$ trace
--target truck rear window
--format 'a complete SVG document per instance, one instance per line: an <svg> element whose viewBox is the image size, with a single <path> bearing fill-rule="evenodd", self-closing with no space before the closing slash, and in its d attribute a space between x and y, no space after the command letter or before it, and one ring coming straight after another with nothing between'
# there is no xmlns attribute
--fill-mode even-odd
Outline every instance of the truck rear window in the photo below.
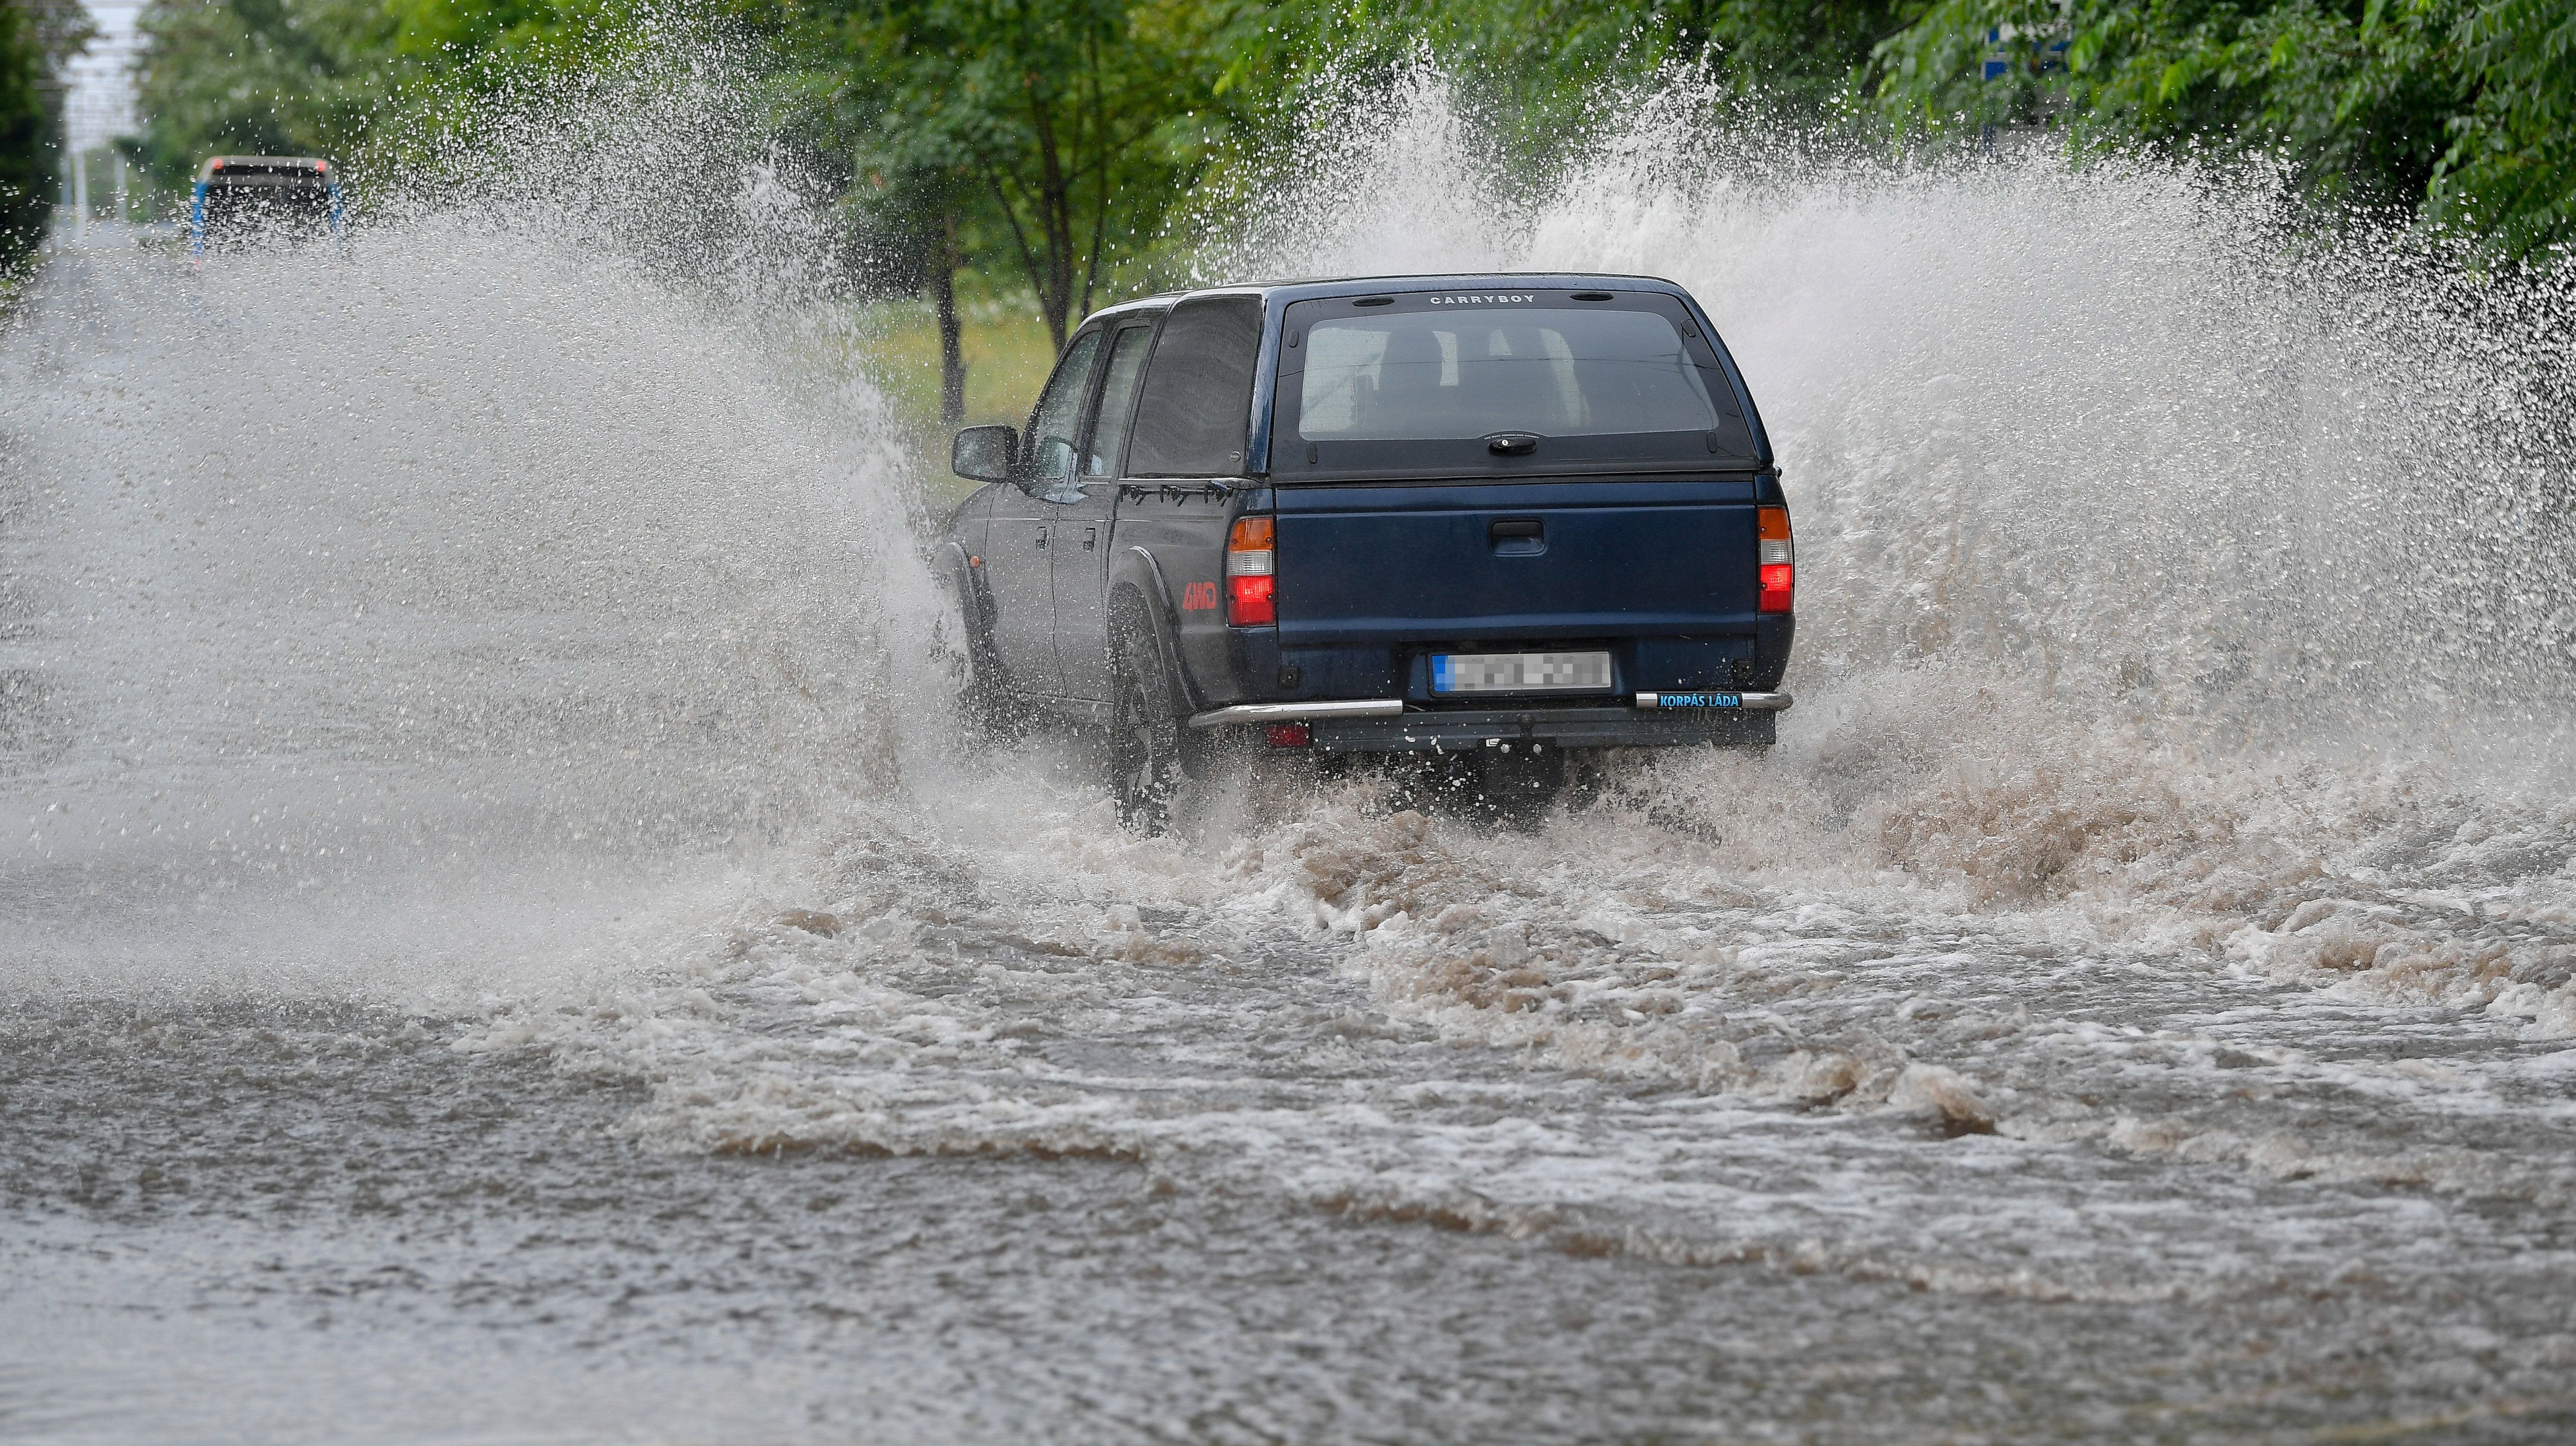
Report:
<svg viewBox="0 0 2576 1446"><path fill-rule="evenodd" d="M1666 317L1645 311L1516 309L1507 311L1364 314L1322 322L1309 328L1297 434L1313 440L1473 439L1516 430L1555 436L1708 431L1720 417L1678 331Z"/></svg>
<svg viewBox="0 0 2576 1446"><path fill-rule="evenodd" d="M1275 476L1394 475L1424 472L1579 471L1747 465L1760 452L1714 347L1677 299L1664 294L1538 293L1460 295L1417 293L1297 303L1285 319L1272 458ZM1488 443L1517 436L1509 453Z"/></svg>

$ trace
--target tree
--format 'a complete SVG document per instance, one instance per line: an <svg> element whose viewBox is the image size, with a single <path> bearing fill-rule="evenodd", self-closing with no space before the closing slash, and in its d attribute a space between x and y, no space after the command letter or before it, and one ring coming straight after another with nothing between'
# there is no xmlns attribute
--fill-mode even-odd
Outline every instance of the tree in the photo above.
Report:
<svg viewBox="0 0 2576 1446"><path fill-rule="evenodd" d="M23 0L0 0L0 281L19 270L44 243L59 182L64 67L96 33L84 9L68 0L27 3Z"/></svg>
<svg viewBox="0 0 2576 1446"><path fill-rule="evenodd" d="M2576 242L2576 8L2558 0L2490 0L2456 21L2451 37L2465 66L2476 73L2479 83L2473 105L2447 122L2452 141L2430 182L2427 209L2436 220L2491 237L2508 254L2535 255Z"/></svg>
<svg viewBox="0 0 2576 1446"><path fill-rule="evenodd" d="M834 112L833 129L849 148L863 212L928 205L936 223L914 233L939 253L929 275L935 288L957 263L975 260L1020 273L1057 344L1097 298L1106 270L1156 233L1173 200L1203 164L1216 103L1217 44L1229 11L1176 0L865 0L846 9L803 12L801 19L828 37L821 49L828 77L811 88Z"/></svg>
<svg viewBox="0 0 2576 1446"><path fill-rule="evenodd" d="M492 92L519 77L609 62L637 29L636 10L624 0L149 0L139 19L138 100L144 131L130 153L163 184L184 184L207 154L317 154L344 162L399 146L456 123L470 111L452 104L461 95Z"/></svg>
<svg viewBox="0 0 2576 1446"><path fill-rule="evenodd" d="M964 416L966 376L956 278L967 262L961 235L961 217L969 209L968 180L959 169L881 159L849 189L846 209L854 218L863 235L859 250L874 281L886 292L930 292L941 349L941 424L954 427Z"/></svg>
<svg viewBox="0 0 2576 1446"><path fill-rule="evenodd" d="M137 101L145 123L133 158L162 185L186 185L203 157L218 153L316 155L344 160L363 139L402 80L393 15L374 0L151 0L138 18Z"/></svg>
<svg viewBox="0 0 2576 1446"><path fill-rule="evenodd" d="M2218 153L2281 155L2308 194L2329 202L2400 206L2487 240L2504 254L2532 256L2576 238L2576 13L2561 0L2152 0L1939 0L1913 26L1879 47L1883 99L1895 114L1919 127L2025 119L2054 104L2078 141L2195 145ZM2058 34L2068 41L2063 70L2017 67L2007 84L1980 80L1988 30L1999 27L2008 35Z"/></svg>
<svg viewBox="0 0 2576 1446"><path fill-rule="evenodd" d="M1109 288L1148 281L1177 198L1265 145L1300 145L1311 91L1346 94L1430 56L1451 69L1496 135L1534 142L1499 149L1543 167L1602 105L1605 82L1682 62L1781 111L1839 123L1873 93L1883 114L1919 132L2046 118L2083 145L2162 145L2287 157L2308 193L2338 205L2394 205L2523 257L2576 242L2576 11L2564 0L1270 0L704 0L676 27L655 0L149 0L139 78L148 126L136 153L163 182L179 182L211 151L290 151L359 162L476 113L453 99L502 93L527 76L602 68L699 24L749 24L780 50L786 128L828 164L881 284L928 292L943 321L948 395L961 392L956 284L974 273L1028 291L1057 340ZM2014 64L2002 80L1983 79L1991 29L2003 29L2007 54L2031 61L2030 36L2064 40L2063 65ZM79 14L72 0L0 0L27 15Z"/></svg>
<svg viewBox="0 0 2576 1446"><path fill-rule="evenodd" d="M47 73L30 25L14 4L0 4L0 278L14 272L43 241L56 182L49 161L53 153L50 119L41 87Z"/></svg>

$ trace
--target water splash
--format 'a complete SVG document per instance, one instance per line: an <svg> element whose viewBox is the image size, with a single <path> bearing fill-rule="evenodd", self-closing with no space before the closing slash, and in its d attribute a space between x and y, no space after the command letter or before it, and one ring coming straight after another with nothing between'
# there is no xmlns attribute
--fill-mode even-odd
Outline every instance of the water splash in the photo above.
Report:
<svg viewBox="0 0 2576 1446"><path fill-rule="evenodd" d="M1145 841L1043 747L949 751L937 599L875 397L793 360L835 344L810 209L721 83L595 117L596 147L501 137L498 187L383 198L342 257L65 258L0 356L0 577L0 925L14 1163L0 1196L67 1246L0 1271L48 1326L101 1295L179 1320L194 1264L117 1284L89 1264L100 1231L153 1220L169 1261L275 1259L423 1361L481 1361L472 1400L557 1400L558 1360L737 1361L746 1401L815 1403L854 1357L881 1363L861 1421L912 1411L925 1438L1063 1436L1066 1400L1101 1401L1102 1440L1260 1394L1225 1373L1254 1358L1320 1434L1527 1434L1530 1371L1490 1352L1426 1364L1423 1321L1513 1321L1579 1433L1745 1430L2060 1435L2193 1418L2246 1437L2563 1402L2576 990L2576 814L2564 802L2563 295L2468 282L2391 247L2293 238L2264 200L2184 167L2065 168L2035 157L1912 169L1770 142L1675 88L1543 185L1503 164L1421 75L1208 254L1211 274L1520 265L1662 271L1712 305L1766 406L1802 526L1800 702L1771 755L1631 759L1526 836L1408 811L1390 781L1260 769L1193 798L1181 833ZM1383 1349L1315 1270L1381 1233L1395 1241ZM1711 1302L1796 1357L1712 1358L1716 1326L1641 1301ZM686 1435L691 1413L651 1393L554 1408ZM395 1419L310 1368L273 1394L347 1420ZM157 1436L242 1403L132 1399L87 1388ZM1492 1411L1491 1429L1410 1415L1431 1378ZM1263 1345L1208 1348L1200 1320L1227 1298ZM330 1170L279 1164L278 1117L332 1151ZM1274 1348L1324 1294L1323 1357ZM1490 1245L1494 1279L1544 1282L1502 1302L1459 1262ZM441 1354L454 1324L534 1352ZM1817 1376L1808 1342L1832 1337L1867 1367ZM1623 1303L1578 1337L1565 1311L1608 1289ZM904 1339L854 1352L845 1324L873 1318ZM267 1276L237 1318L284 1320ZM740 1214L705 1213L708 1181L745 1192ZM1936 1338L1965 1354L1891 1378ZM1137 1271L1139 1249L1222 1267ZM325 1226L271 1229L282 1197ZM1378 1369L1403 1406L1350 1392Z"/></svg>
<svg viewBox="0 0 2576 1446"><path fill-rule="evenodd" d="M839 345L817 206L775 164L725 76L693 75L520 116L475 176L376 196L346 245L206 258L92 250L63 257L8 351L10 542L19 562L8 622L11 953L34 962L168 954L211 976L289 968L344 974L353 955L383 960L395 980L438 977L413 954L491 954L469 979L567 950L660 888L799 836L839 798L882 792L901 778L904 698L940 692L930 644L940 603L916 557L919 508L878 395L823 365Z"/></svg>
<svg viewBox="0 0 2576 1446"><path fill-rule="evenodd" d="M2076 168L2046 151L1909 164L1836 150L1681 80L1642 89L1605 134L1551 179L1528 180L1477 142L1439 75L1419 70L1317 127L1328 139L1265 179L1250 221L1200 263L1204 276L1481 269L1638 271L1684 282L1713 311L1762 403L1801 525L1801 640L1793 687L1918 667L2147 718L2196 743L2390 744L2396 758L2455 757L2469 741L2512 771L2567 777L2569 703L2576 700L2576 590L2562 559L2576 535L2576 468L2561 440L2576 408L2567 282L2479 279L2446 257L2364 231L2343 243L2299 233L2279 186L2182 162L2108 161Z"/></svg>

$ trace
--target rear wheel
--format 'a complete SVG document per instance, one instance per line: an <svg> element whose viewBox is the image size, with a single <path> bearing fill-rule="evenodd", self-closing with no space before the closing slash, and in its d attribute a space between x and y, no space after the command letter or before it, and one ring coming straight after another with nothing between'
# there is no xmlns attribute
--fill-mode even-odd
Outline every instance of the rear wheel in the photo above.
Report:
<svg viewBox="0 0 2576 1446"><path fill-rule="evenodd" d="M1121 629L1113 657L1112 686L1113 708L1107 749L1109 781L1121 823L1150 836L1163 832L1169 825L1170 804L1182 778L1182 723L1177 692L1152 634L1139 623Z"/></svg>

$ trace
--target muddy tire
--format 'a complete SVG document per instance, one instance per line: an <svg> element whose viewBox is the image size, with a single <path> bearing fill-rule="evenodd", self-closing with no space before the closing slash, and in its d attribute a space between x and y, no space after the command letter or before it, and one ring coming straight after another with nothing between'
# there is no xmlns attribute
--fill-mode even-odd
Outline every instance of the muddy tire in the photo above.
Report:
<svg viewBox="0 0 2576 1446"><path fill-rule="evenodd" d="M1122 824L1148 836L1161 834L1169 825L1171 801L1183 778L1182 711L1178 693L1153 636L1140 619L1124 618L1112 656L1112 713L1106 750L1109 786Z"/></svg>

